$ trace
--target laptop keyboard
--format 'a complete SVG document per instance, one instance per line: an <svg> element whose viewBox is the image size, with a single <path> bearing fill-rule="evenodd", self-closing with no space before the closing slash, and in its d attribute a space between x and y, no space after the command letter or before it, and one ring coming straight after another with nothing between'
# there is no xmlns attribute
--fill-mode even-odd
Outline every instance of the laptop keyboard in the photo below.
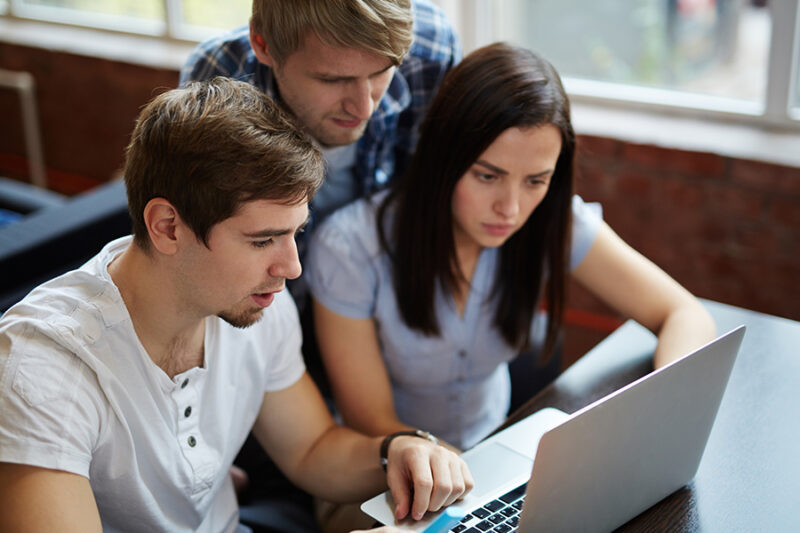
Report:
<svg viewBox="0 0 800 533"><path fill-rule="evenodd" d="M500 533L507 533L516 532L524 499L526 484L522 484L518 487L481 507L474 510L463 518L460 523L449 531L455 533L485 533L489 532Z"/></svg>

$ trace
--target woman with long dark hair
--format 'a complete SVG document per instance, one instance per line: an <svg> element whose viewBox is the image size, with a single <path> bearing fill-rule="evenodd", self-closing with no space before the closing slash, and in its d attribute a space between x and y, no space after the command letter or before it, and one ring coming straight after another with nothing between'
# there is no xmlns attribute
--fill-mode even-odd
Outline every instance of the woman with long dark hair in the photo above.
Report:
<svg viewBox="0 0 800 533"><path fill-rule="evenodd" d="M419 427L458 447L471 447L503 421L509 407L510 389L507 363L539 337L544 339L540 361L550 358L563 325L566 287L569 275L622 314L640 322L660 336L654 363L659 367L713 338L714 323L698 301L664 272L624 243L603 221L598 209L573 195L573 175L576 141L570 118L569 101L553 66L529 50L498 43L475 51L447 74L422 126L417 151L409 168L389 192L350 205L335 214L313 235L307 269L313 297L317 339L337 404L345 423L367 434L382 435Z"/></svg>

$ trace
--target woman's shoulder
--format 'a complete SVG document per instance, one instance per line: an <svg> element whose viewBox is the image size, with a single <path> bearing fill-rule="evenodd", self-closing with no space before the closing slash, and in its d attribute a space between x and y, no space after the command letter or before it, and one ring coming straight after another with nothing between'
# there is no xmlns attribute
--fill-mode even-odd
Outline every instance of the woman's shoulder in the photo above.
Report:
<svg viewBox="0 0 800 533"><path fill-rule="evenodd" d="M371 255L380 253L380 241L378 232L377 221L379 208L386 196L385 191L368 198L357 200L339 209L329 216L317 229L312 237L311 251L321 244L329 248L333 247L345 250L356 248Z"/></svg>

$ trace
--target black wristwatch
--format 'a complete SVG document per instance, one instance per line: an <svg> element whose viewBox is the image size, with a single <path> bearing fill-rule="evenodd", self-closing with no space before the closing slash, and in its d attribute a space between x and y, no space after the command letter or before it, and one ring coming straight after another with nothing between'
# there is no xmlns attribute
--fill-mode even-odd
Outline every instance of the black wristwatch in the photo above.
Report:
<svg viewBox="0 0 800 533"><path fill-rule="evenodd" d="M387 435L383 440L380 447L380 464L384 471L386 471L388 462L388 449L391 442L395 437L404 436L413 436L425 439L434 444L439 444L438 440L434 435L429 432L418 429L414 430L409 430L397 432Z"/></svg>

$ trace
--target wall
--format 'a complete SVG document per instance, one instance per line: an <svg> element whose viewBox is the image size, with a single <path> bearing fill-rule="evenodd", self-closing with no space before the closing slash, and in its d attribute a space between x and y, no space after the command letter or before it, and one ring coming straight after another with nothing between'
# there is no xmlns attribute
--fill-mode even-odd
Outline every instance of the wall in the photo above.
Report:
<svg viewBox="0 0 800 533"><path fill-rule="evenodd" d="M726 157L715 154L684 151L630 143L604 138L582 136L580 142L578 190L586 199L602 202L605 220L629 243L643 253L698 296L800 321L800 169ZM573 286L572 308L594 314L572 316L573 344L568 355L579 353L583 346L593 344L610 324L608 318L614 314L585 291Z"/></svg>
<svg viewBox="0 0 800 533"><path fill-rule="evenodd" d="M140 107L156 94L178 84L178 73L172 70L156 69L65 53L0 43L0 68L15 71L27 71L33 74L37 85L37 100L43 139L43 148L50 187L65 194L74 194L109 180L122 165L123 153ZM16 93L0 88L0 175L27 180L27 172L20 114Z"/></svg>
<svg viewBox="0 0 800 533"><path fill-rule="evenodd" d="M602 202L605 218L622 237L699 296L800 321L800 168L784 167L712 154L668 149L598 137L580 137L578 190L586 200ZM53 189L72 194L109 179L121 167L123 150L140 107L153 95L178 83L178 72L0 43L0 68L31 71L36 77L48 175ZM621 320L581 288L573 286L565 348L567 364L607 334ZM19 113L14 94L0 90L0 175L26 179L24 148L20 139Z"/></svg>

